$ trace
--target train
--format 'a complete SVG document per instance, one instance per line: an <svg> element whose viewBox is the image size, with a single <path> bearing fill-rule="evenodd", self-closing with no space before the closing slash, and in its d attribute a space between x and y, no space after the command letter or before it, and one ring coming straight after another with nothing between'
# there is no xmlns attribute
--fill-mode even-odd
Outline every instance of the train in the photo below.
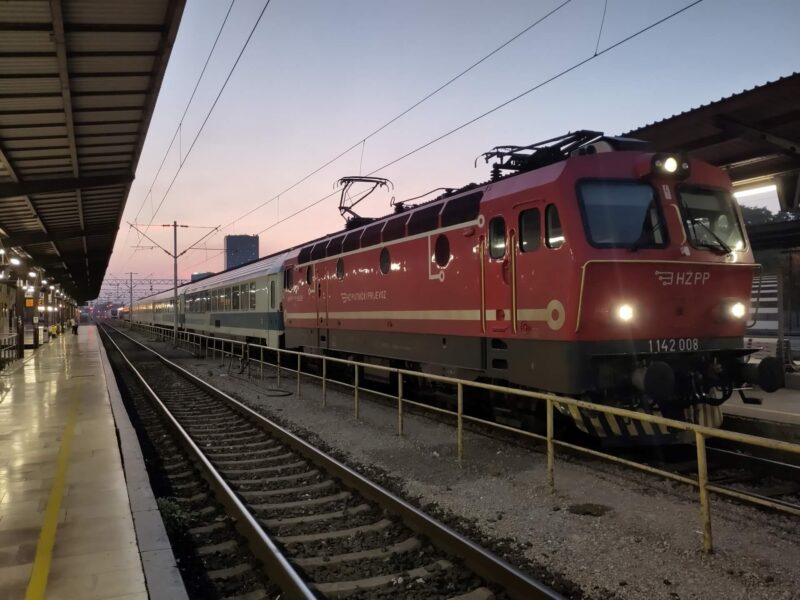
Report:
<svg viewBox="0 0 800 600"><path fill-rule="evenodd" d="M372 363L557 394L714 427L722 423L721 405L737 390L755 383L770 392L782 386L782 365L770 359L751 365L743 339L750 311L751 285L757 269L729 178L724 171L698 159L654 151L646 142L583 130L527 146L498 146L482 156L493 163L489 181L449 190L418 204L397 201L392 212L380 218L361 217L349 209L344 229L179 288L178 321L180 329L318 354L352 357ZM662 426L559 405L559 411L586 435L623 442L674 441L684 434ZM175 308L171 290L135 302L133 321L172 327ZM493 395L480 399L498 414L521 414L536 422L541 414L528 401Z"/></svg>

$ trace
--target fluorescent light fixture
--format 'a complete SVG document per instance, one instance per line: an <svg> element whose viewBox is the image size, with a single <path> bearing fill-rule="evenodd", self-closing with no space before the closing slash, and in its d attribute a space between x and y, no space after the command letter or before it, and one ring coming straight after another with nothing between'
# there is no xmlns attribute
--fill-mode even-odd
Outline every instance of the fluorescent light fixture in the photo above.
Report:
<svg viewBox="0 0 800 600"><path fill-rule="evenodd" d="M37 275L35 271L30 271L28 274L28 276L32 278L36 278Z"/></svg>
<svg viewBox="0 0 800 600"><path fill-rule="evenodd" d="M755 195L776 191L776 185L773 184L734 192L733 195L738 199Z"/></svg>
<svg viewBox="0 0 800 600"><path fill-rule="evenodd" d="M11 265L18 266L22 263L21 262L18 258L14 257L13 257L9 259Z"/></svg>

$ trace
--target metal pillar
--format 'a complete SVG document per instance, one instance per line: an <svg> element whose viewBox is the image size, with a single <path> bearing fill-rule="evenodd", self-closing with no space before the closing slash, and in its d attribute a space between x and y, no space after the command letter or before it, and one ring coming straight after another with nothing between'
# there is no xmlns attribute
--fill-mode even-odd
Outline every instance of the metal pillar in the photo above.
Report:
<svg viewBox="0 0 800 600"><path fill-rule="evenodd" d="M173 226L173 306L174 321L173 332L173 342L177 347L178 339L178 305L177 284L178 262L177 239L177 229L178 225L176 221L173 221L172 228Z"/></svg>

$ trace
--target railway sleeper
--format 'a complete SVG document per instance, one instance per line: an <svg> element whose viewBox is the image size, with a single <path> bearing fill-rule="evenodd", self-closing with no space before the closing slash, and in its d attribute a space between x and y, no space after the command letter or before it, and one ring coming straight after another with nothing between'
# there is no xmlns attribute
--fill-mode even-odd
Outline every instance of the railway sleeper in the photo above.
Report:
<svg viewBox="0 0 800 600"><path fill-rule="evenodd" d="M226 467L215 462L218 469L226 475L249 475L258 474L281 473L295 469L307 469L312 466L305 460L300 460L290 463L260 467L247 467L246 465L254 465L261 464L264 462L261 458L238 462L232 461L225 461L231 467ZM236 468L244 466L246 468Z"/></svg>
<svg viewBox="0 0 800 600"><path fill-rule="evenodd" d="M231 567L224 568L210 571L207 574L210 580L222 580L237 577L253 572L253 568L250 563L244 562Z"/></svg>
<svg viewBox="0 0 800 600"><path fill-rule="evenodd" d="M260 521L266 528L275 528L314 523L327 521L345 517L370 511L373 508L364 503L354 507L337 511L312 515L273 519L264 519Z"/></svg>
<svg viewBox="0 0 800 600"><path fill-rule="evenodd" d="M196 551L198 555L205 556L218 553L219 554L231 554L240 550L240 546L235 539L223 542L199 547Z"/></svg>
<svg viewBox="0 0 800 600"><path fill-rule="evenodd" d="M206 454L208 457L218 461L241 456L243 451L254 452L270 455L274 454L273 446L262 445L264 447L248 448L226 446L224 451L216 451L210 448ZM276 460L276 458L288 458L295 455L292 451L275 456L269 456L268 460ZM238 448L235 452L231 448ZM276 448L280 449L283 447L278 447Z"/></svg>
<svg viewBox="0 0 800 600"><path fill-rule="evenodd" d="M256 503L260 497L289 496L324 490L336 485L334 480L328 479L319 483L293 488L285 488L274 490L252 491L244 491L240 492L241 496L247 499L252 499ZM253 504L254 507L260 507L262 504ZM292 504L292 501L287 501L287 504ZM269 506L269 504L262 505ZM300 500L294 502L300 502Z"/></svg>
<svg viewBox="0 0 800 600"><path fill-rule="evenodd" d="M358 591L369 590L395 585L397 581L407 578L416 579L425 579L437 571L450 569L453 565L449 561L440 560L428 565L397 573L372 577L358 580L314 584L315 588L321 593L330 598L341 598Z"/></svg>
<svg viewBox="0 0 800 600"><path fill-rule="evenodd" d="M251 509L261 511L273 511L285 509L297 509L306 508L314 506L321 506L330 503L337 502L349 499L353 494L348 491L342 491L332 495L302 500L287 501L272 503L266 503L250 504ZM243 497L247 493L241 493Z"/></svg>
<svg viewBox="0 0 800 600"><path fill-rule="evenodd" d="M283 476L275 477L252 479L231 479L239 486L251 488L257 485L269 485L310 479L316 476L322 476L319 470L313 469L304 472ZM270 491L281 488L278 487L274 488L270 488ZM258 490L249 489L245 491L256 491Z"/></svg>
<svg viewBox="0 0 800 600"><path fill-rule="evenodd" d="M422 547L422 543L418 537L411 537L403 541L390 546L348 553L329 556L322 556L292 559L294 563L303 568L325 567L350 562L356 562L369 560L382 559L400 554L417 550Z"/></svg>
<svg viewBox="0 0 800 600"><path fill-rule="evenodd" d="M221 470L227 471L248 470L243 468L238 469L235 467L245 467L248 465L253 465L269 460L269 456L264 458L259 457L251 458L236 460L220 460L214 459L214 464ZM295 462L284 465L279 465L271 467L264 467L276 471L286 468L301 466L309 463L305 460L300 460Z"/></svg>
<svg viewBox="0 0 800 600"><path fill-rule="evenodd" d="M393 525L392 521L384 518L372 524L334 531L286 536L276 536L275 539L284 544L301 544L311 542L344 538L348 538L360 535L384 530Z"/></svg>

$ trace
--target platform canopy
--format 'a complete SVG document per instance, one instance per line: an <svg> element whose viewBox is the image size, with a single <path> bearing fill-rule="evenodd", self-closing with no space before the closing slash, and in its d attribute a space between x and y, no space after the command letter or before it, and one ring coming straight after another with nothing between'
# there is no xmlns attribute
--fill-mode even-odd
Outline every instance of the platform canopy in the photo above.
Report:
<svg viewBox="0 0 800 600"><path fill-rule="evenodd" d="M623 135L650 141L658 151L683 151L727 170L735 186L741 189L776 183L782 209L795 210L800 204L800 97L800 72L785 77L633 130Z"/></svg>
<svg viewBox="0 0 800 600"><path fill-rule="evenodd" d="M5 248L16 247L61 284L68 294L80 301L93 299L99 293L186 0L1 0L0 5L0 245Z"/></svg>

